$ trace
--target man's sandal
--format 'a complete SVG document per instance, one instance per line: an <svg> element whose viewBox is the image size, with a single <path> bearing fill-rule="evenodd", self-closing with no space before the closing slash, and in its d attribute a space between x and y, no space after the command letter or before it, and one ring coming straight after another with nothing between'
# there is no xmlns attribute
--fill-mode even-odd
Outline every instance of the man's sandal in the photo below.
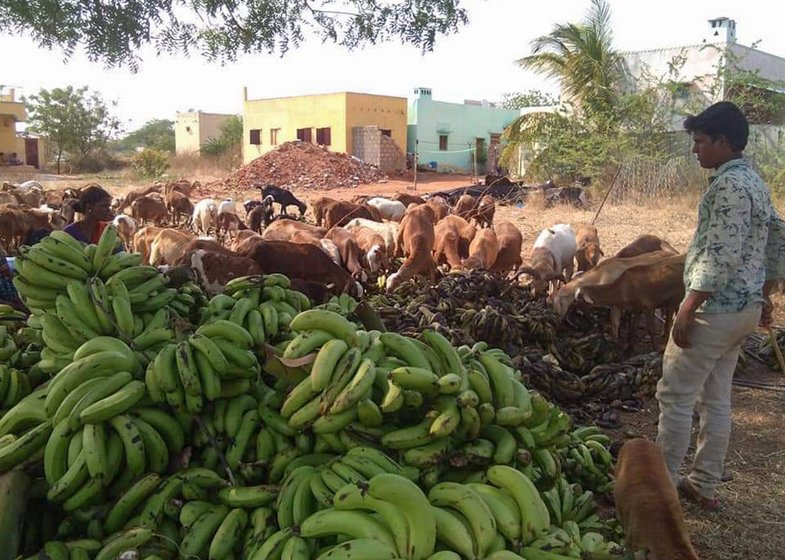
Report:
<svg viewBox="0 0 785 560"><path fill-rule="evenodd" d="M702 496L691 482L686 478L682 478L678 485L678 490L681 495L689 501L691 501L705 511L715 512L720 509L720 502L715 498L710 499Z"/></svg>

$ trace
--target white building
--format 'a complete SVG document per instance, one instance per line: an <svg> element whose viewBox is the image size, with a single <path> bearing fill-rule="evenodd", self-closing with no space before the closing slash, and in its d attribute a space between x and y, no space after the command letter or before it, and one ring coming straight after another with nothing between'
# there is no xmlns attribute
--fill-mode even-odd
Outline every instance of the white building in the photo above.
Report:
<svg viewBox="0 0 785 560"><path fill-rule="evenodd" d="M187 112L177 112L175 122L175 141L177 154L198 153L203 145L211 139L221 137L221 125L233 117L235 115L225 114L206 113L201 111L189 111Z"/></svg>
<svg viewBox="0 0 785 560"><path fill-rule="evenodd" d="M630 86L633 90L660 82L670 84L670 92L673 109L672 130L680 130L684 112L688 107L693 108L705 107L726 97L731 88L754 88L760 90L760 84L745 83L745 78L755 77L769 82L773 85L758 92L762 95L785 96L785 58L736 43L736 21L722 17L709 20L702 42L690 45L622 53L630 79ZM775 115L748 115L753 124L785 125L785 113ZM728 75L736 76L735 82L728 84Z"/></svg>

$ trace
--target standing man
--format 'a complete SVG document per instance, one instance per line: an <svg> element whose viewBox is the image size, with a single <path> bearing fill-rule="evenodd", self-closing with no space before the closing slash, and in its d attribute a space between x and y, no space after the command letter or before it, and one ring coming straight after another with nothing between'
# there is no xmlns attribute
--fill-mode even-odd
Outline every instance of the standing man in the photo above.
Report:
<svg viewBox="0 0 785 560"><path fill-rule="evenodd" d="M685 130L692 134L694 152L701 166L715 171L699 204L697 228L688 250L684 274L686 295L679 309L663 359L663 375L656 388L660 411L657 441L664 453L671 476L683 495L708 511L720 508L714 493L721 480L731 431L731 384L742 341L760 325L771 325L772 306L768 297L776 279L785 276L785 224L773 208L769 190L742 155L748 139L749 125L742 111L731 102L718 102L698 115L688 117L684 123ZM689 475L680 479L678 472L689 447L693 410L697 404L700 426L695 457Z"/></svg>

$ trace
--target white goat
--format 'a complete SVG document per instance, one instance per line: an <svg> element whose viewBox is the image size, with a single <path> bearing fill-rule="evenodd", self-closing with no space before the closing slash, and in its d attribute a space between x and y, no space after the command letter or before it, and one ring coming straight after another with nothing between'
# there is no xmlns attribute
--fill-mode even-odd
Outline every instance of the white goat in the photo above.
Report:
<svg viewBox="0 0 785 560"><path fill-rule="evenodd" d="M570 224L555 224L549 228L541 231L534 243L529 266L523 266L516 275L527 274L532 276L535 293L542 295L547 292L549 285L554 292L558 286L558 282L567 283L572 276L574 268L574 256L577 249L576 235Z"/></svg>
<svg viewBox="0 0 785 560"><path fill-rule="evenodd" d="M112 222L116 228L119 236L124 244L126 251L134 251L133 241L135 233L139 230L136 221L128 215L122 214L118 214L113 220Z"/></svg>
<svg viewBox="0 0 785 560"><path fill-rule="evenodd" d="M382 223L362 218L354 218L343 227L350 231L354 228L362 226L367 227L378 233L383 238L385 245L385 249L389 257L392 257L394 251L400 225L396 222L386 222Z"/></svg>
<svg viewBox="0 0 785 560"><path fill-rule="evenodd" d="M407 207L401 202L381 197L375 197L368 200L367 204L376 208L384 219L397 222L400 222L404 215Z"/></svg>
<svg viewBox="0 0 785 560"><path fill-rule="evenodd" d="M215 228L217 224L218 207L213 199L207 198L195 203L192 223L194 231L198 234L201 233L208 234L211 228Z"/></svg>

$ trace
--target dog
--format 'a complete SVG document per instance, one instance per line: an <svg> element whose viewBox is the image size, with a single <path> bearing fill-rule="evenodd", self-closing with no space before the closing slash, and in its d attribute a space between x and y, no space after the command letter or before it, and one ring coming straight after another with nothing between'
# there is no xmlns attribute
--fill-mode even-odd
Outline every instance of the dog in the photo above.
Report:
<svg viewBox="0 0 785 560"><path fill-rule="evenodd" d="M699 560L690 540L680 504L678 494L668 472L663 454L657 445L643 438L628 440L621 448L615 473L615 501L617 518L625 530L626 538L625 542L628 554L636 553L634 557L641 560Z"/></svg>

